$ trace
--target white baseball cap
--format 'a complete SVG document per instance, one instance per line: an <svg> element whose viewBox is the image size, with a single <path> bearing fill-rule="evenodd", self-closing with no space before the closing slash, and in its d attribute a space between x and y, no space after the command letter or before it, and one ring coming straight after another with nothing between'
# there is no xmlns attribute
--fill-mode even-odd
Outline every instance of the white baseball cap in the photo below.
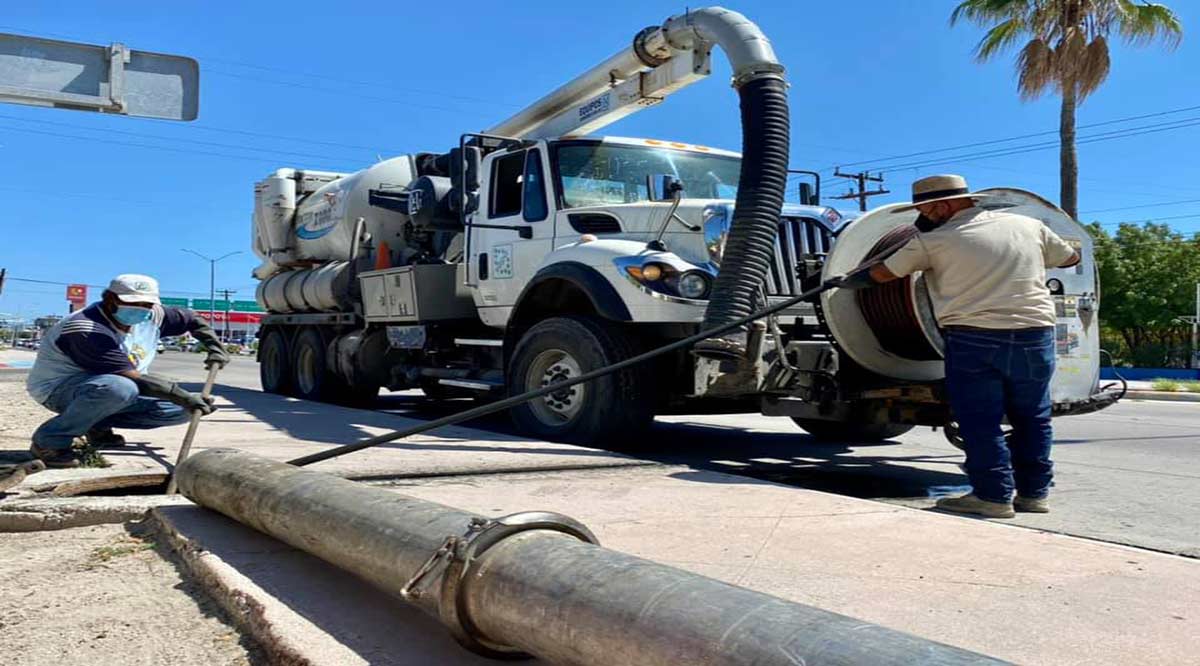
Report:
<svg viewBox="0 0 1200 666"><path fill-rule="evenodd" d="M111 292L121 301L127 303L151 303L157 305L161 304L159 297L159 286L157 280L149 276L137 274L121 274L112 279L107 290Z"/></svg>

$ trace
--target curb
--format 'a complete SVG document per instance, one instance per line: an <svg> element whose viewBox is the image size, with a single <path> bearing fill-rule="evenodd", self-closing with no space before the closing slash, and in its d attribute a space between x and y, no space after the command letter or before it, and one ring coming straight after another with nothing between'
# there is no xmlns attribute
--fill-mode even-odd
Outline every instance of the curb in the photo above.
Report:
<svg viewBox="0 0 1200 666"><path fill-rule="evenodd" d="M1159 401L1182 402L1195 402L1200 403L1200 393L1155 391L1128 390L1124 399Z"/></svg>

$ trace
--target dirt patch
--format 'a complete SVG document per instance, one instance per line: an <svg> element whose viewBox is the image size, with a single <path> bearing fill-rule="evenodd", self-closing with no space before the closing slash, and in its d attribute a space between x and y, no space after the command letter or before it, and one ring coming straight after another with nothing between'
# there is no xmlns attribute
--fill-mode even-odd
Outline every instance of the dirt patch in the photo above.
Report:
<svg viewBox="0 0 1200 666"><path fill-rule="evenodd" d="M0 662L37 666L61 666L65 664L130 664L153 665L199 664L229 666L267 663L259 650L226 622L222 611L180 574L173 560L156 543L152 536L122 525L100 525L59 531L0 535Z"/></svg>
<svg viewBox="0 0 1200 666"><path fill-rule="evenodd" d="M28 451L33 431L43 422L54 414L33 401L25 391L25 373L7 373L0 376L0 462L29 459Z"/></svg>

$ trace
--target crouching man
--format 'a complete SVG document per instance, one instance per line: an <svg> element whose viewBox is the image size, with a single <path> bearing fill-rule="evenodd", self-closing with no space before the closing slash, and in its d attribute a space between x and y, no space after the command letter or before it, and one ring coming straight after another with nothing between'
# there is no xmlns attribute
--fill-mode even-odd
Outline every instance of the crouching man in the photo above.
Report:
<svg viewBox="0 0 1200 666"><path fill-rule="evenodd" d="M210 326L190 310L161 306L157 281L147 276L126 273L113 279L99 301L63 319L47 332L26 383L30 397L57 414L33 432L31 453L50 467L64 468L80 466L80 449L123 446L124 438L113 432L113 428L150 429L185 422L193 409L207 415L215 410L210 400L185 390L170 380L147 372L157 353L159 338L190 333L209 351L204 365L228 363L229 357Z"/></svg>

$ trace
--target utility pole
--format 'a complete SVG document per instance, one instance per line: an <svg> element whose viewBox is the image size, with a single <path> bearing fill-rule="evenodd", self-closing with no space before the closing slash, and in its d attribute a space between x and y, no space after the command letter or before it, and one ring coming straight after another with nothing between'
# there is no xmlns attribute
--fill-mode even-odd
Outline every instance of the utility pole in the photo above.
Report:
<svg viewBox="0 0 1200 666"><path fill-rule="evenodd" d="M849 179L855 182L857 186L857 192L852 190L845 194L831 197L835 199L858 199L860 211L866 212L867 208L867 201L869 197L890 193L890 191L882 188L870 191L866 189L868 183L883 183L882 172L872 177L868 171L853 173L842 173L839 168L835 168L834 176Z"/></svg>
<svg viewBox="0 0 1200 666"><path fill-rule="evenodd" d="M243 253L240 251L235 251L214 259L189 249L180 249L183 251L192 254L210 262L210 295L209 322L211 326L215 318L215 267L216 263L226 258Z"/></svg>
<svg viewBox="0 0 1200 666"><path fill-rule="evenodd" d="M231 294L236 293L236 290L224 289L222 291L225 304L224 338L224 342L228 343L230 338L230 320Z"/></svg>
<svg viewBox="0 0 1200 666"><path fill-rule="evenodd" d="M1192 369L1200 369L1200 281L1196 285L1195 314L1192 321Z"/></svg>

